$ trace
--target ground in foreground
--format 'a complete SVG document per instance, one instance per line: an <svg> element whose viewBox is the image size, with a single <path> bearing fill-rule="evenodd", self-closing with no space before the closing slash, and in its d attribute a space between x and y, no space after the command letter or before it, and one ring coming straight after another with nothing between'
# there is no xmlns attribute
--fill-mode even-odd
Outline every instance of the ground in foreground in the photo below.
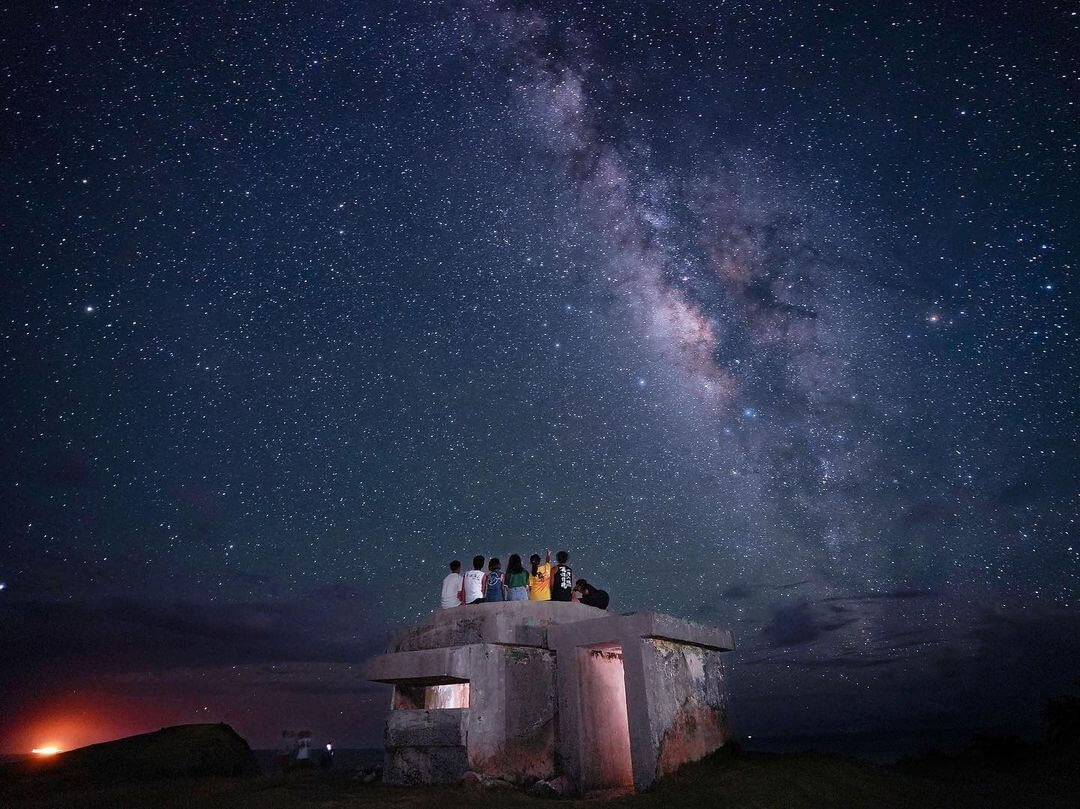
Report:
<svg viewBox="0 0 1080 809"><path fill-rule="evenodd" d="M745 807L941 807L945 809L972 807L1075 807L1080 783L1075 755L1058 755L1005 764L949 760L887 768L841 757L820 755L718 754L681 770L648 792L601 803L594 801L545 801L514 791L469 791L457 786L406 788L363 783L348 772L304 772L281 776L181 779L106 786L63 786L29 778L8 779L0 784L0 804L15 809L34 807L146 807L162 809L197 806L209 809L299 809L339 807L409 809L452 806L456 809L553 806L628 809L696 807L722 805Z"/></svg>

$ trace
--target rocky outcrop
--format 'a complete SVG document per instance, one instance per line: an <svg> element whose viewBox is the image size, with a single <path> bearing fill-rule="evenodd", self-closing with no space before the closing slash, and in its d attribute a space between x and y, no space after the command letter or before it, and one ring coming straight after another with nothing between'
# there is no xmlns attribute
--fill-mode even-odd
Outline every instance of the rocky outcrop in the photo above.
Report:
<svg viewBox="0 0 1080 809"><path fill-rule="evenodd" d="M260 771L254 755L247 742L227 724L195 724L167 727L155 732L138 735L68 751L40 763L40 775L66 781L104 783L184 777L257 775Z"/></svg>

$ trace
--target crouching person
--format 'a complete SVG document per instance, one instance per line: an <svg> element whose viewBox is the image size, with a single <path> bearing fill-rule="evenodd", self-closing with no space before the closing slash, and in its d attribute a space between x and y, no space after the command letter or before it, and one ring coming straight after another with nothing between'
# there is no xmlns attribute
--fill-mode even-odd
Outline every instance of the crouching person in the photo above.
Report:
<svg viewBox="0 0 1080 809"><path fill-rule="evenodd" d="M575 584L574 590L578 595L579 603L607 610L609 602L609 594L604 590L592 587L585 579L578 579Z"/></svg>

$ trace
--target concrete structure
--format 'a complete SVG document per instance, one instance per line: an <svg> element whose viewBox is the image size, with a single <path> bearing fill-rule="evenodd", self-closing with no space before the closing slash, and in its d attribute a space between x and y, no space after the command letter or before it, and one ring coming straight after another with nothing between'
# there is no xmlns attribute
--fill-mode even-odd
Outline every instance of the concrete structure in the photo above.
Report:
<svg viewBox="0 0 1080 809"><path fill-rule="evenodd" d="M390 783L445 783L458 780L468 770L521 783L567 774L581 792L645 788L667 773L722 746L733 734L726 688L724 653L734 648L732 632L650 612L619 615L569 602L502 602L441 610L397 638L388 652L369 663L368 679L395 685L385 732L386 756L384 779Z"/></svg>

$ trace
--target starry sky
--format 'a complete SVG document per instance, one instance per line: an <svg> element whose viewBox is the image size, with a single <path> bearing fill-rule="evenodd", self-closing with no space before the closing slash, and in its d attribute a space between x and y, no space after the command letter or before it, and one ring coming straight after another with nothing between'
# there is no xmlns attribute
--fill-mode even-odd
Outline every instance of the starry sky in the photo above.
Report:
<svg viewBox="0 0 1080 809"><path fill-rule="evenodd" d="M8 4L0 31L3 146L0 156L2 450L0 454L0 751L85 743L178 722L228 720L258 748L289 727L307 727L345 747L378 744L387 692L363 681L363 663L393 631L431 612L448 559L567 548L576 572L611 592L613 610L655 609L735 629L732 693L741 734L1035 727L1043 697L1064 691L1080 670L1076 301L1080 19L1072 3L915 3L289 2Z"/></svg>

